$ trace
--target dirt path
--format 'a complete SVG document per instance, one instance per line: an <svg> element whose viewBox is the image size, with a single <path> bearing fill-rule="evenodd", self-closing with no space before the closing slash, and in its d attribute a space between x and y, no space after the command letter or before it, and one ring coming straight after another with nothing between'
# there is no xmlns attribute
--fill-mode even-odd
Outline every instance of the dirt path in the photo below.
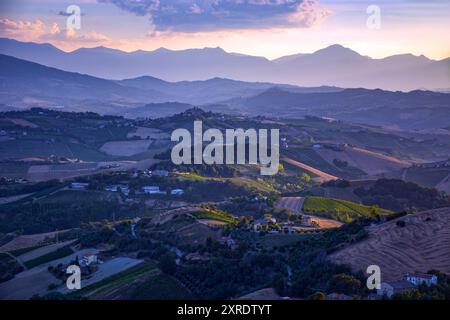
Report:
<svg viewBox="0 0 450 320"><path fill-rule="evenodd" d="M293 213L300 214L304 212L302 210L305 199L304 197L282 197L278 202L276 206L277 209L287 209Z"/></svg>
<svg viewBox="0 0 450 320"><path fill-rule="evenodd" d="M292 165L297 167L308 171L318 176L318 178L314 178L318 181L322 183L325 182L338 179L338 177L332 175L319 170L305 164L289 158L287 157L283 157L282 160Z"/></svg>
<svg viewBox="0 0 450 320"><path fill-rule="evenodd" d="M23 269L23 270L27 270L27 268L20 259L19 259L10 253L9 252L5 252L5 254L6 254L17 262Z"/></svg>
<svg viewBox="0 0 450 320"><path fill-rule="evenodd" d="M436 189L440 190L438 191L443 191L450 195L450 173L448 176L443 179L440 183L436 185Z"/></svg>

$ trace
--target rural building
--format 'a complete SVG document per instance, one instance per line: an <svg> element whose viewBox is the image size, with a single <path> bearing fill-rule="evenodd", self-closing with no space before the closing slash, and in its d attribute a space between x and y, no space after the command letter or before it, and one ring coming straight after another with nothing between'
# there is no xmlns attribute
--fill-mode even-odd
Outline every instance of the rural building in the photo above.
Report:
<svg viewBox="0 0 450 320"><path fill-rule="evenodd" d="M174 189L172 190L171 191L171 195L182 195L184 194L184 190L182 189Z"/></svg>
<svg viewBox="0 0 450 320"><path fill-rule="evenodd" d="M85 253L81 259L79 260L80 266L88 266L92 264L96 264L98 260L97 257L97 255L90 253Z"/></svg>
<svg viewBox="0 0 450 320"><path fill-rule="evenodd" d="M78 190L85 190L89 185L89 183L74 182L72 183L71 184L71 189Z"/></svg>
<svg viewBox="0 0 450 320"><path fill-rule="evenodd" d="M302 218L302 223L301 221L302 226L311 227L313 222L311 217L308 215L303 215Z"/></svg>
<svg viewBox="0 0 450 320"><path fill-rule="evenodd" d="M255 220L252 225L253 225L253 230L256 232L261 230L262 228L262 226L268 226L272 223L276 223L276 218L266 217L262 219Z"/></svg>
<svg viewBox="0 0 450 320"><path fill-rule="evenodd" d="M117 192L118 190L118 186L116 185L112 185L105 187L105 191L113 192Z"/></svg>
<svg viewBox="0 0 450 320"><path fill-rule="evenodd" d="M386 295L389 299L390 298L395 294L400 294L405 293L411 291L415 289L415 285L405 280L398 280L400 281L386 282L381 283L381 288L377 290L377 294L380 296Z"/></svg>
<svg viewBox="0 0 450 320"><path fill-rule="evenodd" d="M159 194L166 194L166 192L160 190L159 186L144 186L143 188L143 192L146 194L152 194L150 195Z"/></svg>
<svg viewBox="0 0 450 320"><path fill-rule="evenodd" d="M403 279L417 286L422 284L426 284L427 286L436 285L438 281L436 275L426 274L416 273L412 273L414 274L406 274Z"/></svg>

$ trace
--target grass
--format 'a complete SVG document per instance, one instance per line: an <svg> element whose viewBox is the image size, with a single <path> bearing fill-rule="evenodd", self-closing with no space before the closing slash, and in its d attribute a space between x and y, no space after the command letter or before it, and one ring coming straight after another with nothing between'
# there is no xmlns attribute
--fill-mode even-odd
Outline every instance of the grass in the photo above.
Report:
<svg viewBox="0 0 450 320"><path fill-rule="evenodd" d="M441 182L444 178L450 174L450 168L429 168L425 169L421 168L408 168L405 180L414 182L422 186L431 188L434 187Z"/></svg>
<svg viewBox="0 0 450 320"><path fill-rule="evenodd" d="M175 279L169 275L161 274L149 280L134 290L131 295L130 298L134 300L183 300L192 298L192 294L180 283Z"/></svg>
<svg viewBox="0 0 450 320"><path fill-rule="evenodd" d="M303 210L306 213L325 217L344 222L350 222L361 217L371 217L377 214L386 215L394 213L391 211L372 206L372 207L367 206L352 202L339 199L318 197L312 197L310 196L305 199Z"/></svg>
<svg viewBox="0 0 450 320"><path fill-rule="evenodd" d="M104 295L113 290L122 286L130 283L134 281L155 271L156 269L156 262L145 262L129 269L116 274L84 288L69 295L72 296L86 296L92 294L100 296Z"/></svg>
<svg viewBox="0 0 450 320"><path fill-rule="evenodd" d="M54 193L68 185L68 183L64 183L64 184L59 185L45 189L42 190L34 193L30 195L15 202L16 204L23 203L37 199L44 198Z"/></svg>
<svg viewBox="0 0 450 320"><path fill-rule="evenodd" d="M25 262L24 264L28 269L33 268L42 264L55 260L71 255L74 251L69 247L71 246L66 246L44 255L32 260Z"/></svg>
<svg viewBox="0 0 450 320"><path fill-rule="evenodd" d="M193 213L194 216L198 219L204 219L215 220L224 222L229 223L231 224L236 222L236 218L229 214L218 210L208 209L204 209L204 210Z"/></svg>
<svg viewBox="0 0 450 320"><path fill-rule="evenodd" d="M19 249L10 251L9 253L14 256L17 257L26 253L30 252L34 250L48 245L52 243L52 242L48 243L43 243L29 247Z"/></svg>
<svg viewBox="0 0 450 320"><path fill-rule="evenodd" d="M209 181L207 180L213 181L230 182L238 186L246 188L260 191L266 193L277 192L273 187L273 186L266 182L262 179L258 178L255 179L239 177L228 178L214 177L210 177L202 176L196 173L179 173L178 175L183 178L196 181Z"/></svg>

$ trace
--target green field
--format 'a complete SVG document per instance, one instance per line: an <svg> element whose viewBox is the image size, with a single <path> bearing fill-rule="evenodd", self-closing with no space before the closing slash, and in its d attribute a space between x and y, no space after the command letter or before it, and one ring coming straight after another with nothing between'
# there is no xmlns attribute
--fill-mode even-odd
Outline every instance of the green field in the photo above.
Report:
<svg viewBox="0 0 450 320"><path fill-rule="evenodd" d="M19 257L19 256L32 251L39 248L46 246L52 243L53 242L48 242L44 243L41 243L37 245L29 247L19 249L8 252L15 257Z"/></svg>
<svg viewBox="0 0 450 320"><path fill-rule="evenodd" d="M371 217L377 214L384 215L392 214L394 212L376 207L365 206L360 204L339 199L308 196L305 200L303 210L306 214L316 215L344 222L350 222L361 217Z"/></svg>
<svg viewBox="0 0 450 320"><path fill-rule="evenodd" d="M199 211L192 214L198 219L207 219L220 221L228 223L234 223L236 222L236 218L231 215L221 211L209 209L204 209L206 210Z"/></svg>
<svg viewBox="0 0 450 320"><path fill-rule="evenodd" d="M139 279L150 275L157 270L156 263L152 262L145 262L136 266L124 271L107 278L103 280L81 289L81 290L69 295L72 296L79 296L84 297L91 296L97 299L101 299L107 296L112 292Z"/></svg>
<svg viewBox="0 0 450 320"><path fill-rule="evenodd" d="M134 300L178 300L193 299L192 294L178 281L169 275L161 274L150 279L146 282L134 290L131 295L130 298Z"/></svg>
<svg viewBox="0 0 450 320"><path fill-rule="evenodd" d="M71 246L66 246L44 255L32 260L28 261L24 263L27 268L32 268L45 263L65 257L73 253L73 250L69 247Z"/></svg>

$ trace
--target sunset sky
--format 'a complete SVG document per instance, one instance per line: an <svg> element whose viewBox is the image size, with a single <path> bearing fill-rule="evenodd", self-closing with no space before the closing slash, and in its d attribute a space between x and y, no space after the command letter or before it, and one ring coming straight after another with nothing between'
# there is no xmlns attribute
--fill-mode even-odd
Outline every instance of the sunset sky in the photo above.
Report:
<svg viewBox="0 0 450 320"><path fill-rule="evenodd" d="M290 54L312 52L332 44L340 44L353 49L362 54L377 58L404 53L422 54L434 59L450 58L450 1L426 0L398 1L314 0L78 0L0 0L0 36L19 40L53 44L59 48L68 51L83 47L104 46L129 51L140 50L152 50L162 47L173 49L212 47L221 47L227 51L267 57L271 59ZM81 30L66 29L66 8L70 5L78 5L81 9ZM378 5L381 11L381 24L379 29L368 29L366 22L369 16L366 9L371 5Z"/></svg>

